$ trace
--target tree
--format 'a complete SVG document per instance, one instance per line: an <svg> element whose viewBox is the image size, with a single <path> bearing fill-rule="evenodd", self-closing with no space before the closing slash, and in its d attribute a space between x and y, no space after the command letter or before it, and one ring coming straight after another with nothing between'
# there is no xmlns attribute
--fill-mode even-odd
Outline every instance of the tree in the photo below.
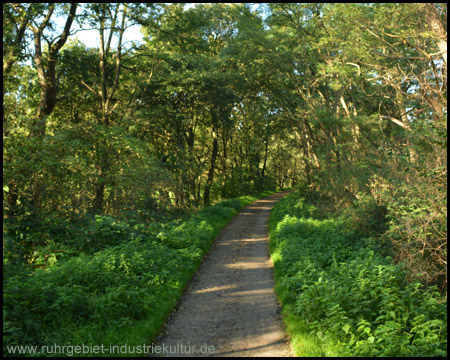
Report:
<svg viewBox="0 0 450 360"><path fill-rule="evenodd" d="M33 31L35 52L34 55L34 60L41 90L39 103L36 115L36 119L31 128L30 135L43 137L45 134L47 117L52 113L57 101L57 82L56 65L58 57L58 53L65 43L69 35L70 29L76 14L77 4L73 2L70 6L62 34L49 39L43 34L45 29L49 27L51 17L55 9L55 4L50 4L42 22L38 23L34 20L29 22L28 27ZM46 40L49 49L44 53L42 49L42 39Z"/></svg>

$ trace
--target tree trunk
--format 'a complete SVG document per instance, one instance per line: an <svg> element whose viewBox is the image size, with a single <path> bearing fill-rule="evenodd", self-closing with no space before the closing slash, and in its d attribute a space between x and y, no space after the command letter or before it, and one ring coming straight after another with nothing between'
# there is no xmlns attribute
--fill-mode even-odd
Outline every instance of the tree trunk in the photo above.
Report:
<svg viewBox="0 0 450 360"><path fill-rule="evenodd" d="M268 156L268 152L269 136L266 136L265 141L265 151L264 156L263 167L261 173L261 178L264 178L266 169L267 160Z"/></svg>
<svg viewBox="0 0 450 360"><path fill-rule="evenodd" d="M447 34L437 11L436 6L432 3L427 3L423 5L423 9L425 16L427 22L437 39L437 45L442 56L445 66L447 63Z"/></svg>
<svg viewBox="0 0 450 360"><path fill-rule="evenodd" d="M209 170L207 182L205 186L204 195L204 205L209 207L210 203L210 190L213 182L215 166L218 150L218 142L216 130L217 129L213 128L213 146L211 158L210 168Z"/></svg>
<svg viewBox="0 0 450 360"><path fill-rule="evenodd" d="M63 31L58 41L50 46L48 52L47 66L45 67L41 44L42 32L48 24L54 10L54 6L51 6L45 18L39 27L30 26L33 32L34 36L35 54L34 58L40 86L40 100L35 118L30 132L30 136L43 137L46 131L46 121L48 116L52 113L57 101L57 90L56 63L59 51L66 42L69 35L70 29L76 14L77 4L72 3Z"/></svg>
<svg viewBox="0 0 450 360"><path fill-rule="evenodd" d="M118 30L119 34L117 49L115 68L114 81L108 93L107 80L108 82L107 65L107 59L110 49L113 32L111 29L109 35L107 42L105 44L104 32L106 25L106 13L101 9L100 18L99 38L100 42L99 50L100 86L102 113L102 125L107 127L110 126L111 115L114 108L112 105L112 98L118 86L120 74L121 56L123 33L125 29L125 21L127 13L127 6L124 5L121 25ZM106 179L111 167L111 163L107 141L106 140L98 146L99 156L99 165L98 169L99 175L95 188L95 196L93 206L93 211L103 211L105 206L104 195L106 187ZM116 6L114 15L112 19L111 28L115 27L119 11L120 2Z"/></svg>

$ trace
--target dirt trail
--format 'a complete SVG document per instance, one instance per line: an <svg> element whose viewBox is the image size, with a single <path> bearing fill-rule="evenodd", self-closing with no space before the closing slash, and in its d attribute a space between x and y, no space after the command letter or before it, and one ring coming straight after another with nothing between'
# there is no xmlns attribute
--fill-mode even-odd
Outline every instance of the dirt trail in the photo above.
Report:
<svg viewBox="0 0 450 360"><path fill-rule="evenodd" d="M272 195L263 199L258 200L244 208L228 225L216 240L202 267L198 270L176 309L169 320L163 334L159 336L150 356L293 356L283 326L276 297L273 290L274 282L272 265L269 258L267 220L274 203L288 193L284 192Z"/></svg>

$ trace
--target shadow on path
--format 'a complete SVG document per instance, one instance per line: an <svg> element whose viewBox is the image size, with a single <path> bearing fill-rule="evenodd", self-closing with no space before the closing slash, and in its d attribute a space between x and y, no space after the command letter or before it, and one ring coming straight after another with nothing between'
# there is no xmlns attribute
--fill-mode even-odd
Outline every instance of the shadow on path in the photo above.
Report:
<svg viewBox="0 0 450 360"><path fill-rule="evenodd" d="M274 284L272 265L269 256L268 239L268 217L273 204L289 192L283 192L258 200L244 208L228 225L216 240L202 267L198 271L189 285L189 290L185 292L178 306L167 323L165 330L154 345L161 346L160 353L149 356L272 356L276 357L293 356L283 326L276 297L273 290Z"/></svg>

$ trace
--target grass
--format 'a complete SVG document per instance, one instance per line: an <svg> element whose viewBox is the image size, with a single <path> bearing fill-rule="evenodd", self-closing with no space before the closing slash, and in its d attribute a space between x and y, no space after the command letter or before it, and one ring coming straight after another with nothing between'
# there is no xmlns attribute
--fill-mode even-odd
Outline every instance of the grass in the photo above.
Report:
<svg viewBox="0 0 450 360"><path fill-rule="evenodd" d="M311 331L309 327L300 317L293 314L293 310L291 306L288 305L283 308L282 315L287 327L286 330L290 337L291 346L296 356L307 357L316 357L335 356L335 353L328 354L324 351L323 346L314 334L311 334Z"/></svg>
<svg viewBox="0 0 450 360"><path fill-rule="evenodd" d="M75 234L89 233L89 237L81 239L68 238L46 245L46 250L59 255L58 248L65 248L72 255L64 259L55 257L51 263L45 263L38 268L22 267L16 272L9 270L4 279L4 337L4 356L15 356L8 351L7 346L38 346L37 356L62 355L39 352L42 346L73 346L77 345L100 346L129 346L128 350L114 356L139 356L144 355L132 351L134 346L150 345L160 331L170 313L176 305L184 289L217 236L237 212L249 203L274 192L265 192L256 195L232 199L201 210L182 220L173 220L167 223L154 223L147 226L140 224L131 225L109 217L98 217L83 230ZM102 353L75 354L81 356L111 356L109 352Z"/></svg>
<svg viewBox="0 0 450 360"><path fill-rule="evenodd" d="M296 356L307 357L325 357L327 351L323 349L323 345L318 339L316 335L311 333L310 327L305 323L301 317L293 313L293 305L282 300L289 296L289 291L281 284L284 275L282 267L283 261L281 253L277 247L278 237L277 225L279 220L275 213L279 211L280 206L275 205L276 209L272 210L274 214L271 213L269 220L269 229L271 258L274 265L274 275L276 283L275 290L282 305L282 316L286 326L286 330L289 335L291 346Z"/></svg>

